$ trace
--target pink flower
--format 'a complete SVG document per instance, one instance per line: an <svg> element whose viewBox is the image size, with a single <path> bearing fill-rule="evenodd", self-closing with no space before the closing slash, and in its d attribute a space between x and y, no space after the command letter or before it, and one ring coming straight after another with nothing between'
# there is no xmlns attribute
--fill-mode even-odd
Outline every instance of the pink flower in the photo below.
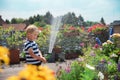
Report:
<svg viewBox="0 0 120 80"><path fill-rule="evenodd" d="M109 66L110 65L113 64L109 61L107 62Z"/></svg>
<svg viewBox="0 0 120 80"><path fill-rule="evenodd" d="M80 46L83 47L84 47L85 44L84 43L80 43Z"/></svg>
<svg viewBox="0 0 120 80"><path fill-rule="evenodd" d="M99 48L99 46L100 45L96 44L95 43L94 48Z"/></svg>
<svg viewBox="0 0 120 80"><path fill-rule="evenodd" d="M68 67L64 70L68 73L71 71L70 66L66 66Z"/></svg>

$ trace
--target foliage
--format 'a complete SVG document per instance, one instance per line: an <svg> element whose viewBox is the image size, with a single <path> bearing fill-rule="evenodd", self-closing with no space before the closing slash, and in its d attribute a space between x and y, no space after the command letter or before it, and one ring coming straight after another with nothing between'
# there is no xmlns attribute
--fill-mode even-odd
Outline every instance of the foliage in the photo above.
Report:
<svg viewBox="0 0 120 80"><path fill-rule="evenodd" d="M11 27L9 28L7 34L8 32L7 36L6 41L8 45L9 48L19 48L19 47L23 42L23 40L22 40L25 35L25 33L24 32L14 31L15 30Z"/></svg>
<svg viewBox="0 0 120 80"><path fill-rule="evenodd" d="M115 61L110 60L108 63L108 72L109 74L113 74L117 72L117 63L116 65Z"/></svg>
<svg viewBox="0 0 120 80"><path fill-rule="evenodd" d="M23 50L20 54L20 56L21 58L25 58L25 52Z"/></svg>
<svg viewBox="0 0 120 80"><path fill-rule="evenodd" d="M0 41L2 42L4 39L3 34L4 36L4 29L3 31L2 26L0 26Z"/></svg>
<svg viewBox="0 0 120 80"><path fill-rule="evenodd" d="M43 27L47 24L46 23L42 21L43 22L34 22L34 26L35 25L38 27Z"/></svg>
<svg viewBox="0 0 120 80"><path fill-rule="evenodd" d="M116 54L120 51L115 51L116 49L114 44L108 40L101 49L100 47L94 48L91 47L93 46L86 46L88 47L83 46L82 49L83 53L84 51L84 56L80 57L79 57L78 61L79 65L76 65L83 68L83 71L78 74L76 74L80 77L79 79L73 78L76 80L90 80L99 79L98 75L99 71L100 73L101 71L104 76L104 78L110 79L114 79L114 76L118 75L117 64L119 63L115 63L117 62L111 57L111 53L115 53L116 52ZM72 76L69 75L64 73L62 73L62 77L67 80L70 79L68 78ZM92 66L93 66L93 68L91 67L88 68L84 65L89 64ZM79 69L74 73L70 75L76 75L74 74L80 71L79 70ZM110 44L108 45L106 47L106 44ZM90 70L94 68L95 68L94 70ZM111 48L111 50L108 49ZM72 72L72 67L71 70ZM66 75L67 77L64 76ZM105 54L104 52L105 50Z"/></svg>
<svg viewBox="0 0 120 80"><path fill-rule="evenodd" d="M39 35L37 40L36 41L39 46L41 51L43 52L41 53L48 53L48 48L49 44L48 46L50 32L50 25L47 25L49 26L45 26L47 27L43 29Z"/></svg>
<svg viewBox="0 0 120 80"><path fill-rule="evenodd" d="M85 24L86 28L87 27L97 24L98 22L86 21Z"/></svg>
<svg viewBox="0 0 120 80"><path fill-rule="evenodd" d="M97 79L97 77L96 72L87 68L86 67L83 73L81 73L82 78L81 76L80 80L92 80Z"/></svg>
<svg viewBox="0 0 120 80"><path fill-rule="evenodd" d="M115 44L111 43L110 44L108 40L107 42L103 43L103 48L102 53L106 55L106 56L110 56L111 54L109 53L113 52L114 49L115 51Z"/></svg>
<svg viewBox="0 0 120 80"><path fill-rule="evenodd" d="M114 36L113 38L114 39L113 42L109 40L107 40L108 41L103 43L103 46L102 45L103 49L101 53L105 54L106 56L108 56L112 58L115 60L116 63L118 62L118 59L119 59L119 53L120 53L120 49L118 45L119 45L119 43L117 43L119 41L119 39L118 40L115 40L115 38L114 38L115 36L114 36L115 34L111 35ZM115 58L115 59L114 58Z"/></svg>
<svg viewBox="0 0 120 80"><path fill-rule="evenodd" d="M107 39L108 41L109 36L108 27L105 25L99 23L94 25L93 25L90 27L89 27L87 31L90 33L88 34L92 34L94 37L98 37L103 44L104 41L105 43Z"/></svg>
<svg viewBox="0 0 120 80"><path fill-rule="evenodd" d="M47 11L45 15L44 16L44 20L46 24L51 24L51 22L53 18L52 14L48 11L48 13Z"/></svg>
<svg viewBox="0 0 120 80"><path fill-rule="evenodd" d="M100 21L102 23L100 24L106 25L106 24L103 17L102 17Z"/></svg>
<svg viewBox="0 0 120 80"><path fill-rule="evenodd" d="M57 44L61 46L63 50L64 48L64 51L75 50L75 51L80 50L80 45L79 45L83 38L82 39L82 34L85 32L83 31L79 28L76 28L75 26L75 30L69 30L69 29L68 25L63 25L65 26L65 30L60 31L58 34L57 39L55 44ZM81 34L81 35L80 36L80 34Z"/></svg>
<svg viewBox="0 0 120 80"><path fill-rule="evenodd" d="M2 29L1 27L0 32L0 36L1 34L0 39L0 44L7 47L12 48L19 48L19 46L23 44L23 40L25 37L25 32L15 31L13 27L9 27L8 29ZM3 43L4 43L4 44L3 45Z"/></svg>
<svg viewBox="0 0 120 80"><path fill-rule="evenodd" d="M40 22L42 27L43 26L46 24L49 24L50 25L53 18L54 18L52 14L48 11L48 13L47 11L45 15L41 15L37 14L38 15L31 16L27 19L17 18L12 18L11 21L6 20L7 23L13 23L11 24L22 23L26 23L27 25L32 24L34 24L36 22ZM85 21L83 16L81 15L78 16L78 18L74 12L69 12L61 17L64 17L62 19L62 23L65 24L69 24L73 26L77 26L81 27L84 26L82 27L87 27L92 25L96 23L99 23L97 22L89 21Z"/></svg>
<svg viewBox="0 0 120 80"><path fill-rule="evenodd" d="M71 67L70 72L65 71L67 70L62 70L62 72L59 78L57 79L60 80L78 80L82 77L81 76L80 74L84 71L84 68L81 66L80 66L78 62L74 62Z"/></svg>

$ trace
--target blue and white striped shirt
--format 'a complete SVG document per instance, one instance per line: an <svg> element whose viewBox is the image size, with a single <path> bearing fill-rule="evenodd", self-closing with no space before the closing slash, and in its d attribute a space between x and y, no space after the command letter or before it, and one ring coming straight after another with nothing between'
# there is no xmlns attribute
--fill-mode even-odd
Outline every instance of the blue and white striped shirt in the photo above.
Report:
<svg viewBox="0 0 120 80"><path fill-rule="evenodd" d="M24 49L26 56L26 60L27 64L38 64L42 62L38 60L33 58L29 53L28 50L30 48L32 48L34 53L36 56L40 56L39 50L38 46L35 41L29 41L27 40L24 44Z"/></svg>

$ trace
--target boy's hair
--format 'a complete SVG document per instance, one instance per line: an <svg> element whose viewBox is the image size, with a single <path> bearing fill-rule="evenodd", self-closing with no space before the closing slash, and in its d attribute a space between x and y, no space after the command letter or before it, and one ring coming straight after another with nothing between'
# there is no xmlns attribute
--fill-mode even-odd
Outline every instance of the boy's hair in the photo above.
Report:
<svg viewBox="0 0 120 80"><path fill-rule="evenodd" d="M39 32L38 28L34 25L29 25L26 29L26 33L31 33L35 32L35 31L39 33Z"/></svg>

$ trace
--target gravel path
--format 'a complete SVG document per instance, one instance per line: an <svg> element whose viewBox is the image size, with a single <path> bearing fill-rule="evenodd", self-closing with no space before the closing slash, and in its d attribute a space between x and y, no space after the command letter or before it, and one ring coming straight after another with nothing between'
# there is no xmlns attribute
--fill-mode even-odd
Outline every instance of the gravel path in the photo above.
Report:
<svg viewBox="0 0 120 80"><path fill-rule="evenodd" d="M24 65L25 65L23 62L22 64L18 64L9 66L5 66L2 73L1 71L0 74L0 80L6 80L9 76L16 75L17 75L17 73L23 69L24 69ZM61 62L51 63L41 64L47 66L51 69L56 72L56 70L57 70L59 66L63 66L61 67L64 68L67 66L65 65L72 62L72 60L68 60L64 62Z"/></svg>

